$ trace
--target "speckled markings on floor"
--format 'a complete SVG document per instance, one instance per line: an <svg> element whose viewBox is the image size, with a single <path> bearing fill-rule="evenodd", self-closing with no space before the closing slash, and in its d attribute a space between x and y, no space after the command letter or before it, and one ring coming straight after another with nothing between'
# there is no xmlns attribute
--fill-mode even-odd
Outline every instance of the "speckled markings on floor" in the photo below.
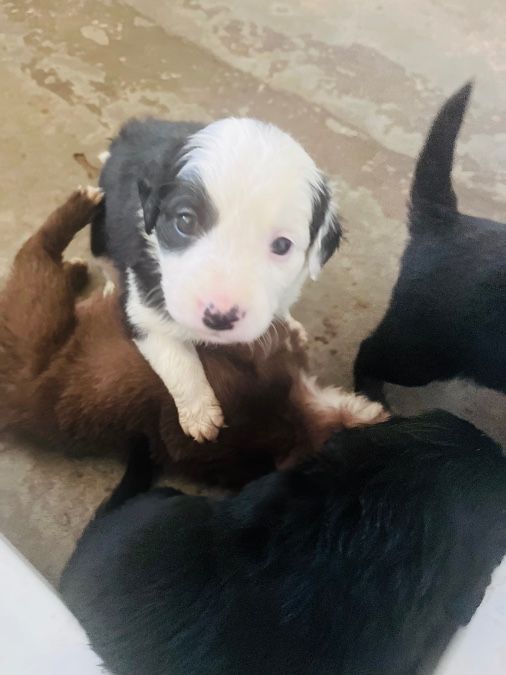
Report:
<svg viewBox="0 0 506 675"><path fill-rule="evenodd" d="M92 163L122 121L133 115L150 114L173 118L210 119L231 114L255 116L275 122L298 137L334 180L347 230L347 241L316 284L309 285L295 313L310 329L313 368L326 381L351 386L351 364L359 342L382 316L405 240L404 215L412 164L429 122L442 100L471 76L477 78L474 98L460 144L456 180L462 207L474 213L506 219L506 17L502 1L446 3L427 0L360 2L353 0L238 0L222 4L216 0L78 0L64 3L53 0L0 1L0 95L1 99L0 220L0 281L21 242L74 186L87 180L72 154L83 151ZM121 474L121 466L112 459L71 459L57 450L50 452L16 438L3 437L0 447L0 529L54 583L86 519ZM470 386L452 384L407 392L391 388L391 397L403 411L440 404L478 420L504 439L505 398ZM88 254L85 234L72 246L72 253Z"/></svg>

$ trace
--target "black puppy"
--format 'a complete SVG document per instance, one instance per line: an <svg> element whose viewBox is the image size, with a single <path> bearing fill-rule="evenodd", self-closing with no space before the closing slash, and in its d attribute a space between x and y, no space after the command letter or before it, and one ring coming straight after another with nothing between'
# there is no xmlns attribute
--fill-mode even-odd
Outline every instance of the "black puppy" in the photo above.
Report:
<svg viewBox="0 0 506 675"><path fill-rule="evenodd" d="M455 141L460 128L472 87L468 84L446 102L437 116L418 160L412 185L409 224L410 239L401 263L401 271L386 314L379 326L361 345L355 364L355 388L381 401L384 381L406 386L422 386L432 381L463 377L490 388L506 393L506 224L460 214L452 185L451 174Z"/></svg>
<svg viewBox="0 0 506 675"><path fill-rule="evenodd" d="M496 445L471 425L447 413L437 412L335 434L319 456L298 469L269 475L249 485L237 496L220 499L184 496L170 489L158 489L125 501L151 482L145 452L134 455L122 483L85 531L63 575L61 589L64 598L86 630L92 645L109 669L118 674L225 675L324 675L415 675L437 659L458 627L468 622L480 602L492 572L506 552L506 460Z"/></svg>

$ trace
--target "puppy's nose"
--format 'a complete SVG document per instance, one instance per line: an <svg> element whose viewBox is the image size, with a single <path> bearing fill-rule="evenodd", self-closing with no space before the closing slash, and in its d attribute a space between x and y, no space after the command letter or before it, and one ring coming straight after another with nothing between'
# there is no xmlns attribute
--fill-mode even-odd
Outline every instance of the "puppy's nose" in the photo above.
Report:
<svg viewBox="0 0 506 675"><path fill-rule="evenodd" d="M205 308L202 320L205 326L213 330L223 331L233 329L235 323L244 317L244 312L241 313L237 305L230 307L227 311L223 311L215 306L213 303L209 303Z"/></svg>

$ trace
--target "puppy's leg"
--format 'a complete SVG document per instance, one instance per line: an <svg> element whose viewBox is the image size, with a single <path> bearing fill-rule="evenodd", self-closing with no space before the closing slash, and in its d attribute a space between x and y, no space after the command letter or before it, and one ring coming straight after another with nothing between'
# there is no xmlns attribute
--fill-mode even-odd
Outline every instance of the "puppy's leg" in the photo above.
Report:
<svg viewBox="0 0 506 675"><path fill-rule="evenodd" d="M76 267L71 272L62 263L62 253L74 235L88 223L102 197L102 192L93 188L85 188L73 193L65 204L52 213L42 227L22 246L15 259L12 270L0 300L0 311L3 326L16 346L17 353L26 361L26 366L36 371L43 368L59 345L66 339L75 322L74 307L75 285L83 276L83 270Z"/></svg>
<svg viewBox="0 0 506 675"><path fill-rule="evenodd" d="M294 382L290 395L291 400L306 421L306 426L310 435L314 449L318 449L333 431L337 431L343 428L350 428L371 425L383 422L389 418L389 414L380 403L371 401L363 396L347 392L337 387L321 387L317 384L316 379L302 372Z"/></svg>
<svg viewBox="0 0 506 675"><path fill-rule="evenodd" d="M177 408L180 424L184 432L199 442L215 439L224 423L221 407L208 381L198 354L193 344L183 342L165 334L150 333L145 337L135 340L138 349L163 382L173 398Z"/></svg>
<svg viewBox="0 0 506 675"><path fill-rule="evenodd" d="M76 258L75 258L63 263L63 268L69 284L76 295L80 294L86 286L89 280L89 270L86 261Z"/></svg>
<svg viewBox="0 0 506 675"><path fill-rule="evenodd" d="M77 190L68 198L66 202L52 213L41 227L23 246L16 257L15 264L18 260L42 251L55 262L60 262L63 252L77 233L89 223L103 197L103 192L98 188L88 186Z"/></svg>
<svg viewBox="0 0 506 675"><path fill-rule="evenodd" d="M408 387L424 386L432 381L449 379L458 375L458 348L447 345L442 346L441 341L429 326L411 316L396 315L388 314L372 335L362 342L354 365L355 389L376 400L384 402L383 383L387 382Z"/></svg>
<svg viewBox="0 0 506 675"><path fill-rule="evenodd" d="M142 436L135 436L130 439L129 457L127 465L124 475L109 497L100 505L96 512L93 520L96 520L121 507L124 503L140 494L148 491L151 487L155 478L156 469L150 454L150 447L149 438Z"/></svg>
<svg viewBox="0 0 506 675"><path fill-rule="evenodd" d="M384 389L384 380L380 373L388 375L389 368L390 354L381 356L379 350L375 349L374 344L374 338L372 335L361 343L354 365L354 387L356 392L365 395L370 399L381 403L387 405ZM395 349L392 352L397 353Z"/></svg>
<svg viewBox="0 0 506 675"><path fill-rule="evenodd" d="M290 313L287 313L286 317L283 318L286 323L290 334L290 338L292 342L294 347L303 350L307 348L308 341L308 337L306 329L304 327L298 320L294 319Z"/></svg>

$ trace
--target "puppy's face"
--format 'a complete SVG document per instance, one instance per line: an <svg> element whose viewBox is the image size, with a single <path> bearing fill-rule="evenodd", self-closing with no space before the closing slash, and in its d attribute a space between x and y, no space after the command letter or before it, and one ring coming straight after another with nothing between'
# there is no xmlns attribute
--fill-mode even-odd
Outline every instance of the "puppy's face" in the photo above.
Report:
<svg viewBox="0 0 506 675"><path fill-rule="evenodd" d="M311 159L298 143L275 127L251 119L226 119L211 124L191 137L174 166L174 176L155 190L142 183L139 187L146 229L160 266L161 284L166 307L173 319L188 330L196 339L221 343L253 341L265 332L274 318L284 316L297 297L308 273L314 278L339 244L341 232L327 184Z"/></svg>

